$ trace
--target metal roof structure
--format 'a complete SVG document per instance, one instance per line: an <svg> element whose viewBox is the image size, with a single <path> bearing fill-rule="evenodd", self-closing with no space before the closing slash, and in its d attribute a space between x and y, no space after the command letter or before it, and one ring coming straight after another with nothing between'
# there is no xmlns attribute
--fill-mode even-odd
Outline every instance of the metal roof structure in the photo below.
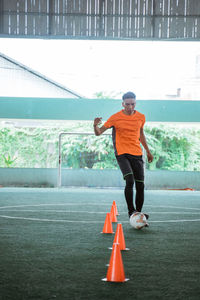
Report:
<svg viewBox="0 0 200 300"><path fill-rule="evenodd" d="M1 83L0 92L0 96L9 96L32 97L47 97L52 98L50 97L67 98L74 98L78 99L83 97L77 93L58 83L36 71L7 56L1 53L0 54L0 79Z"/></svg>
<svg viewBox="0 0 200 300"><path fill-rule="evenodd" d="M76 0L0 0L0 37L26 37L49 38L105 39L146 40L198 40L200 37L200 0L83 0L85 1Z"/></svg>

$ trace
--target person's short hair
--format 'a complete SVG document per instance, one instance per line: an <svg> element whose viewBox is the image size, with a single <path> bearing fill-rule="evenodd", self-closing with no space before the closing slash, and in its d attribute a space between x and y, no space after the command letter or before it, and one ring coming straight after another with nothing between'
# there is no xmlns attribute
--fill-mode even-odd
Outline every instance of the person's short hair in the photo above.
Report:
<svg viewBox="0 0 200 300"><path fill-rule="evenodd" d="M125 93L122 97L123 101L126 99L136 99L136 95L132 92L129 92Z"/></svg>

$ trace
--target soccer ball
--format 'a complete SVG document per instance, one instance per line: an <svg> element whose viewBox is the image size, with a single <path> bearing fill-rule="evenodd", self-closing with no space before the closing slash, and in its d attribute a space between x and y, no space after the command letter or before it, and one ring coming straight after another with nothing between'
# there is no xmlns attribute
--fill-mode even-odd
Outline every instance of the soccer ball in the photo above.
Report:
<svg viewBox="0 0 200 300"><path fill-rule="evenodd" d="M130 217L130 224L133 228L138 229L142 229L144 227L148 226L147 220L145 215L143 213L139 212L137 212L133 213Z"/></svg>

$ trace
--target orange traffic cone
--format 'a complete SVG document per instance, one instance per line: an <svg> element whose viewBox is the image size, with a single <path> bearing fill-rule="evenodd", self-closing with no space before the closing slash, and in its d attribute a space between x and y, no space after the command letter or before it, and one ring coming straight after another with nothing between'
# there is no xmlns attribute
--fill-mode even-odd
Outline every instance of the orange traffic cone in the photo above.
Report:
<svg viewBox="0 0 200 300"><path fill-rule="evenodd" d="M126 279L125 276L124 268L121 254L120 247L118 243L114 243L113 246L113 250L111 256L106 278L102 279L103 281L120 282L124 282L130 279Z"/></svg>
<svg viewBox="0 0 200 300"><path fill-rule="evenodd" d="M117 222L117 219L115 207L112 205L110 213L111 215L111 222Z"/></svg>
<svg viewBox="0 0 200 300"><path fill-rule="evenodd" d="M119 243L120 247L120 250L129 250L131 249L127 248L126 247L123 231L122 224L120 223L118 224L117 225L116 233L114 239L113 244L115 243Z"/></svg>
<svg viewBox="0 0 200 300"><path fill-rule="evenodd" d="M106 218L105 220L103 229L102 233L113 233L113 229L111 220L111 216L110 213L108 213L106 214Z"/></svg>
<svg viewBox="0 0 200 300"><path fill-rule="evenodd" d="M116 201L114 200L112 205L114 206L116 215L117 217L119 215L116 203Z"/></svg>

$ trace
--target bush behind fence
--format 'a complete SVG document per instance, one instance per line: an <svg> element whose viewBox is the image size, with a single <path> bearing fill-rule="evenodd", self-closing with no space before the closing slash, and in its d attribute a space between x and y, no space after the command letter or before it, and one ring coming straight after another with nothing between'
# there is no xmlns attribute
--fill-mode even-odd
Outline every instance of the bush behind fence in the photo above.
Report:
<svg viewBox="0 0 200 300"><path fill-rule="evenodd" d="M83 122L69 122L61 126L41 127L27 127L1 126L0 131L0 149L1 153L0 160L0 167L27 168L54 168L58 167L58 138L60 132L92 132L93 127L91 122ZM195 125L180 124L150 123L145 124L145 132L149 146L154 156L154 161L150 164L146 163L146 168L152 170L157 170L200 171L200 149L199 145L200 137L200 127ZM103 136L98 137L89 135L65 135L62 139L62 168L114 169L118 168L114 155L111 136Z"/></svg>

